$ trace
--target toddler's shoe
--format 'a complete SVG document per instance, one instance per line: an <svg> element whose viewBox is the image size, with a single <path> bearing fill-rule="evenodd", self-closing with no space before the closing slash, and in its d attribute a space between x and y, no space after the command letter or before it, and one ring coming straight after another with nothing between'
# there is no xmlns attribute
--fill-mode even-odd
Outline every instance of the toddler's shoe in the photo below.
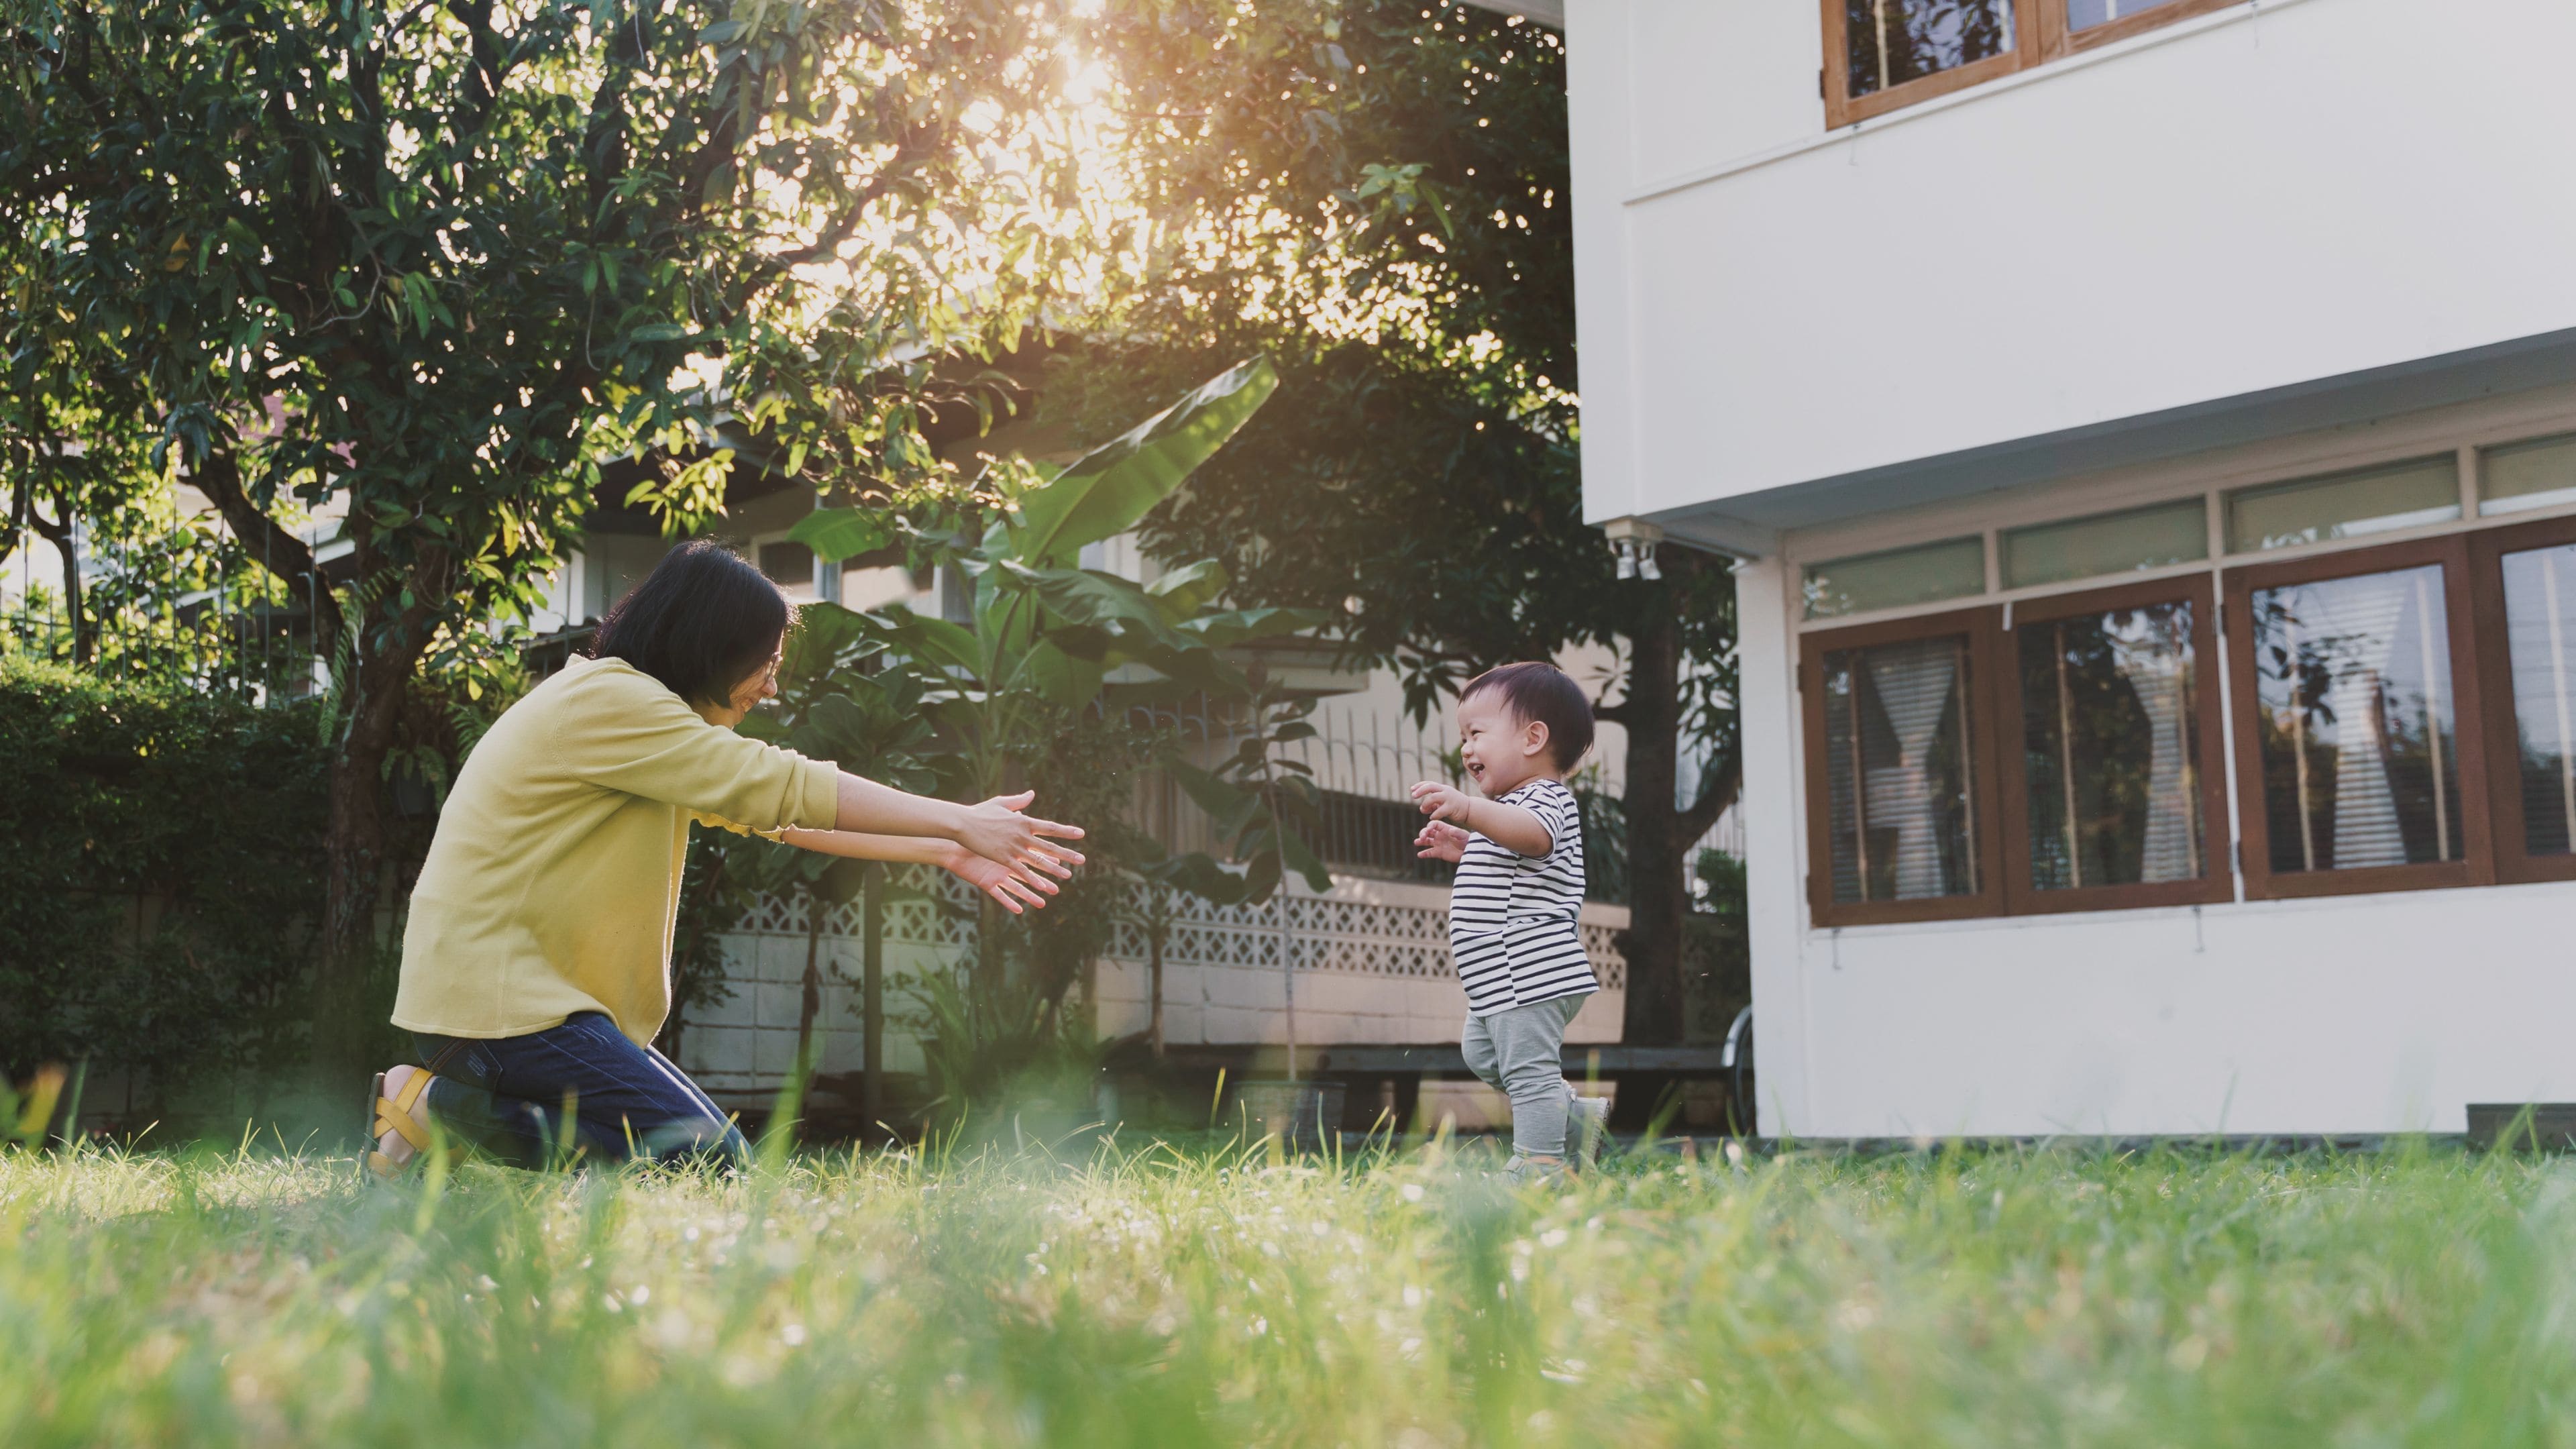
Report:
<svg viewBox="0 0 2576 1449"><path fill-rule="evenodd" d="M1576 1145L1575 1159L1581 1171L1588 1173L1596 1168L1602 1151L1609 1140L1608 1121L1611 1103L1606 1099L1578 1097L1572 1103L1569 1115L1569 1133Z"/></svg>

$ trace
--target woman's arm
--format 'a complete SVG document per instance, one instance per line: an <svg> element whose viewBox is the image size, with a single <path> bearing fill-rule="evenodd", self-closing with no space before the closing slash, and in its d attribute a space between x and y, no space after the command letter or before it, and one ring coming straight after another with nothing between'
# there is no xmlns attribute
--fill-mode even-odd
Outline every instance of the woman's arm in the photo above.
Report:
<svg viewBox="0 0 2576 1449"><path fill-rule="evenodd" d="M1070 871L1051 858L1038 857L1035 865L1008 866L977 856L954 841L920 836L894 836L845 831L821 831L792 828L777 833L780 840L803 849L859 860L935 865L961 877L1016 915L1026 905L1041 907L1059 889L1041 870L1069 878Z"/></svg>
<svg viewBox="0 0 2576 1449"><path fill-rule="evenodd" d="M836 833L943 838L979 856L1008 867L1036 860L1080 865L1082 855L1043 838L1080 839L1084 830L1022 814L1035 792L995 798L970 807L910 794L843 771L838 778Z"/></svg>

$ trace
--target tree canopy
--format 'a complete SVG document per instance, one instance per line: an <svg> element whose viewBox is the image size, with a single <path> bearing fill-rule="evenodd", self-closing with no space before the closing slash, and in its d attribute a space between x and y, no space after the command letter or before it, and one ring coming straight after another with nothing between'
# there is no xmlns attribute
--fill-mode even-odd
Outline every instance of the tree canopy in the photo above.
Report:
<svg viewBox="0 0 2576 1449"><path fill-rule="evenodd" d="M913 430L941 357L979 355L1021 332L1056 287L1074 234L1056 218L1076 159L1032 129L1058 81L1056 10L1015 0L759 5L548 0L113 0L77 7L7 0L10 127L0 153L12 357L44 346L43 388L76 404L50 416L148 419L155 455L211 500L343 670L332 782L331 887L319 1041L344 1039L379 876L378 790L394 721L425 652L534 604L616 458L657 463L627 497L686 527L719 507L730 438L766 436L791 467L815 451L865 449L879 483L934 483L940 466Z"/></svg>

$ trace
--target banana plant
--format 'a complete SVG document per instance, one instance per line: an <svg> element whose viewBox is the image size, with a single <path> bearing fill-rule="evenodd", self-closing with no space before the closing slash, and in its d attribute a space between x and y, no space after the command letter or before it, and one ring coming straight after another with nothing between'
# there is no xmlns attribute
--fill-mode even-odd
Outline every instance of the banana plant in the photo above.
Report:
<svg viewBox="0 0 2576 1449"><path fill-rule="evenodd" d="M1328 617L1316 610L1221 608L1218 601L1230 580L1217 560L1199 560L1144 584L1079 565L1082 548L1126 533L1240 429L1278 386L1270 360L1256 357L1221 374L1124 434L1057 470L1024 464L995 516L948 528L912 528L856 507L817 509L789 534L831 563L904 537L972 583L972 610L963 622L888 609L885 643L943 676L923 697L950 746L946 784L967 796L993 795L1046 742L1062 712L1198 690L1220 700L1248 696L1251 683L1220 651L1258 639L1315 628Z"/></svg>
<svg viewBox="0 0 2576 1449"><path fill-rule="evenodd" d="M820 759L833 760L899 789L921 791L935 783L928 759L934 729L923 713L924 677L886 656L885 629L869 617L830 603L803 605L780 662L777 700L743 720L742 732ZM798 1059L801 1071L810 1067L813 1031L821 1000L820 937L827 912L885 877L863 863L755 838L728 844L748 884L773 894L799 894L808 906L808 947L802 984ZM876 942L863 947L871 961L882 955ZM875 1043L881 1034L871 1028L866 1039Z"/></svg>

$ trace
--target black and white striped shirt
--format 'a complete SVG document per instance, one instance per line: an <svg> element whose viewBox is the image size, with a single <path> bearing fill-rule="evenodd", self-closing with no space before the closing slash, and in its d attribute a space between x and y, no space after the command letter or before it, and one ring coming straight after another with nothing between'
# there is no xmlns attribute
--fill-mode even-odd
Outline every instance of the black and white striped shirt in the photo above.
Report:
<svg viewBox="0 0 2576 1449"><path fill-rule="evenodd" d="M1552 845L1544 856L1524 857L1480 833L1471 832L1453 883L1449 923L1452 954L1475 1016L1600 989L1580 940L1579 921L1585 886L1580 811L1573 795L1562 782L1541 778L1510 791L1496 802L1530 809L1547 831Z"/></svg>

